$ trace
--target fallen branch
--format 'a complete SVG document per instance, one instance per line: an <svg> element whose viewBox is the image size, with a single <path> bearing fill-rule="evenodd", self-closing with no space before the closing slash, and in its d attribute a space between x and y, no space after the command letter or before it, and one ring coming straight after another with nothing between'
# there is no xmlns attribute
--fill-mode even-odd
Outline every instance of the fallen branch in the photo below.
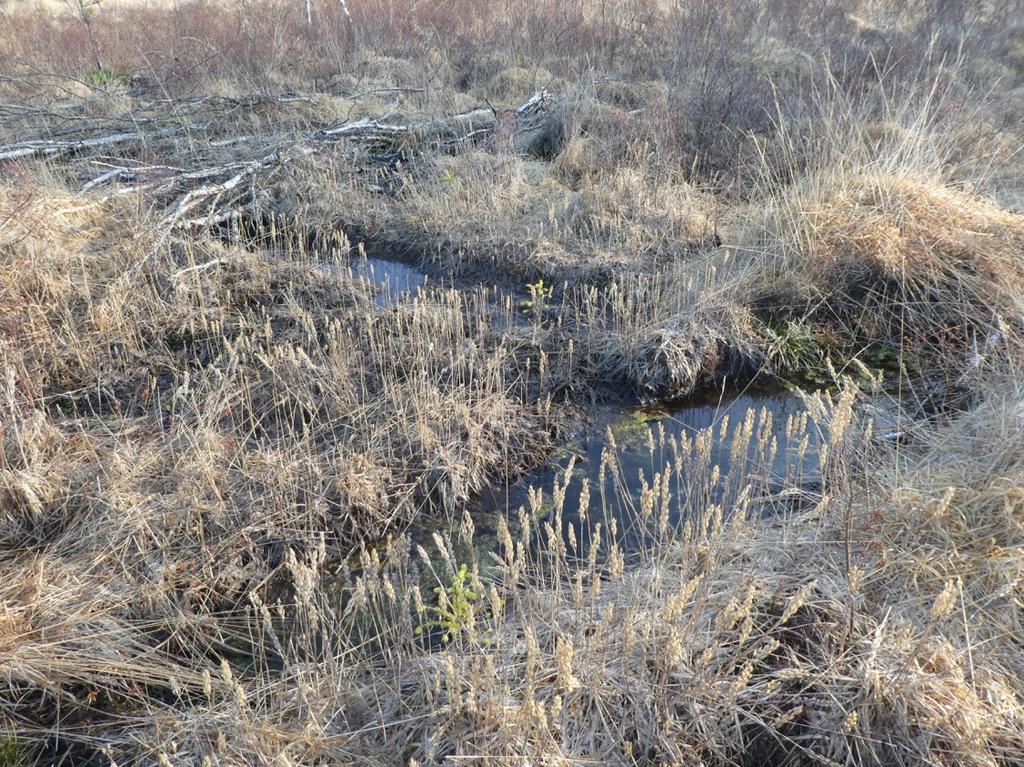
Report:
<svg viewBox="0 0 1024 767"><path fill-rule="evenodd" d="M172 275L172 280L176 280L183 275L195 271L201 271L214 266L229 262L227 258L216 258L209 261L180 269Z"/></svg>
<svg viewBox="0 0 1024 767"><path fill-rule="evenodd" d="M226 109L309 100L300 96L221 98L213 97L147 102L143 111L166 105L179 114L139 114L136 121L131 115L116 119L134 119L135 129L85 137L35 139L0 147L0 161L21 158L84 155L77 168L82 178L79 196L111 184L109 195L145 192L149 201L164 210L157 223L166 233L177 228L211 226L234 220L256 204L258 189L292 157L318 154L339 143L386 145L388 150L370 155L375 162L392 155L396 143L424 151L511 137L511 149L525 153L551 120L553 101L545 90L539 90L511 111L482 107L457 114L422 121L390 119L390 114L344 121L307 134L286 128L264 135L220 135L207 141L193 140L186 147L153 145L152 150L169 154L168 164L149 164L126 159L107 160L94 151L196 131L197 140L206 128L182 125L180 110L196 113L212 106Z"/></svg>
<svg viewBox="0 0 1024 767"><path fill-rule="evenodd" d="M78 193L79 197L89 190L115 179L119 181L131 181L137 178L137 174L122 168L117 168L101 175L83 185Z"/></svg>
<svg viewBox="0 0 1024 767"><path fill-rule="evenodd" d="M164 138L181 132L183 128L166 129L148 134L137 131L118 133L104 136L73 140L36 140L0 147L0 161L36 156L53 157L69 153L73 154L85 149L114 146L134 141L140 141L150 138Z"/></svg>
<svg viewBox="0 0 1024 767"><path fill-rule="evenodd" d="M552 101L547 91L541 89L509 113L500 113L491 108L479 108L438 120L419 123L388 123L385 118L365 117L316 131L309 136L312 141L329 141L341 139L375 142L403 137L429 142L447 144L469 141L493 132L501 125L511 123L513 133L535 131L547 121Z"/></svg>

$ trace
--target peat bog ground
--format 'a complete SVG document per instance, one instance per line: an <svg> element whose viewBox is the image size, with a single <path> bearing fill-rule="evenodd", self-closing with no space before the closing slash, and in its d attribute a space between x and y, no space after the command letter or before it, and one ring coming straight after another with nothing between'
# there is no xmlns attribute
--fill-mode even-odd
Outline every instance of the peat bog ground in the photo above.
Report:
<svg viewBox="0 0 1024 767"><path fill-rule="evenodd" d="M582 765L1012 765L1024 762L1024 172L1024 11L1017 2L669 2L348 0L344 2L106 2L0 5L0 765Z"/></svg>

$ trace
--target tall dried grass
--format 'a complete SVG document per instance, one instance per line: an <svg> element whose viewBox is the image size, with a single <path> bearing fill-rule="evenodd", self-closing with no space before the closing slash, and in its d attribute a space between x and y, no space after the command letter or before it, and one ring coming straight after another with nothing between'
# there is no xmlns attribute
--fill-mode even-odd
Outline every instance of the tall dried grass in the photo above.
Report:
<svg viewBox="0 0 1024 767"><path fill-rule="evenodd" d="M1022 390L1019 366L1024 218L988 197L1012 200L1021 147L1006 7L939 3L600 3L358 2L313 4L317 25L307 30L300 5L263 0L235 8L200 2L105 7L92 23L32 10L0 10L0 130L7 140L56 135L82 121L105 128L171 109L189 129L124 147L119 162L219 161L227 138L266 144L360 114L435 117L492 101L499 112L542 85L559 91L551 128L524 152L497 139L454 153L421 146L352 148L295 158L254 192L249 228L170 237L158 227L165 199L113 189L78 192L89 161L5 163L0 202L0 762L127 764L934 764L1009 765L1024 761L1020 651ZM677 441L653 431L643 478L623 477L615 448L601 458L602 480L569 509L563 484L499 521L475 517L473 499L489 482L516 476L552 450L560 425L602 394L666 397L760 371L801 374L801 364L865 369L855 357L876 347L898 349L902 388L933 382L972 390L972 408L922 418L909 397L891 434L867 421L852 382L806 399L809 415L780 426L753 412L734 431L729 470L712 465L713 431ZM350 268L363 250L419 264L434 278L423 291L385 300ZM798 451L820 443L821 488L764 471L781 428ZM286 88L311 96L285 105L229 97ZM621 507L647 532L629 537ZM636 478L637 499L619 495Z"/></svg>

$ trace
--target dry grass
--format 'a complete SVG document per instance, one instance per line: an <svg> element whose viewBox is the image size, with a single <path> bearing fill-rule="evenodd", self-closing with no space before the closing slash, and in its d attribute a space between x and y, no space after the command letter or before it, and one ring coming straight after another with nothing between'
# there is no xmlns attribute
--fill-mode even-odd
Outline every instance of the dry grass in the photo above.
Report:
<svg viewBox="0 0 1024 767"><path fill-rule="evenodd" d="M545 447L554 421L538 380L514 373L515 350L489 330L487 316L468 297L442 290L384 311L374 308L367 284L351 276L344 261L318 263L297 253L255 254L203 241L154 246L133 210L86 202L25 184L5 198L5 214L19 222L4 230L4 307L4 367L4 448L0 487L5 595L5 674L13 706L4 708L9 730L85 737L67 727L96 709L135 709L144 690L169 684L191 692L203 688L199 672L210 655L253 652L244 608L248 595L279 588L288 550L320 545L334 558L344 558L356 543L404 526L418 511L456 509L491 477L515 473ZM140 233L134 242L117 239L124 230Z"/></svg>
<svg viewBox="0 0 1024 767"><path fill-rule="evenodd" d="M846 335L864 342L885 341L945 360L995 333L1003 337L1021 318L1021 250L1024 245L1024 219L970 194L919 178L884 175L845 175L838 177L812 177L771 203L742 237L739 250L757 260L767 254L766 272L786 286L778 289L794 291L822 322L837 323Z"/></svg>
<svg viewBox="0 0 1024 767"><path fill-rule="evenodd" d="M458 565L455 542L473 538L469 518L431 555L398 541L382 553L365 553L344 612L324 603L317 558L289 560L298 603L284 610L294 625L284 670L237 676L228 668L213 677L191 709L133 727L130 737L172 763L208 756L226 763L273 762L286 742L288 760L370 762L395 755L422 765L471 755L488 763L510 764L526 758L555 763L729 763L1004 764L1019 759L1021 748L1020 654L1005 640L1019 630L1020 610L1015 597L1021 564L1018 477L1019 391L994 395L965 421L927 434L913 450L865 448L863 426L849 419L855 394L810 404L831 433L827 471L835 483L815 509L765 525L714 507L680 538L664 529L642 561L626 567L614 543L577 565L565 545L535 560L527 543L542 523L526 512L499 530L496 573L484 557L471 563L472 608L450 648L425 652L414 630L423 613L416 569L448 585ZM703 435L684 445L655 442L652 464L665 457L641 511L655 529L673 501L664 491L688 472L710 470ZM740 513L757 495L760 480L741 471L718 480L741 493L730 498ZM989 473L971 469L988 448L993 427L1006 437ZM261 607L266 631L288 648L272 613ZM370 652L353 651L352 639L369 631L376 641ZM594 487L589 510L600 518L605 499ZM559 525L562 510L557 499L548 524ZM756 440L763 426L753 425L741 438Z"/></svg>
<svg viewBox="0 0 1024 767"><path fill-rule="evenodd" d="M407 192L395 198L381 225L395 245L439 262L445 270L482 274L501 274L521 280L540 277L550 281L596 281L633 271L652 271L693 251L712 236L708 199L682 180L656 180L639 168L618 168L610 174L592 174L577 192L560 179L566 163L553 164L474 152L439 161L425 176L411 181Z"/></svg>
<svg viewBox="0 0 1024 767"><path fill-rule="evenodd" d="M0 765L79 764L853 764L1010 765L1024 761L1020 581L1024 572L1021 354L1024 228L1020 207L1019 51L1003 4L677 3L398 3L382 0L314 3L315 26L307 30L300 4L261 0L236 9L205 2L112 4L86 19L27 8L0 10L0 140L6 143L137 130L132 141L0 165ZM810 416L780 426L752 412L737 430L728 472L711 465L712 431L679 441L654 431L642 479L624 478L614 448L600 458L603 480L570 509L563 487L498 521L475 514L479 491L536 465L597 397L667 398L757 374L828 375L834 389L806 399ZM269 171L248 177L243 216L222 226L168 229L168 212L188 187L175 169L224 165L275 156ZM423 124L491 105L498 128L473 143L400 139L311 145L311 132L364 116ZM866 371L881 349L897 352L899 427L883 438L844 371ZM363 252L421 266L432 279L421 293L386 297L351 270ZM821 488L765 472L782 430L803 451L823 440ZM502 129L512 108L541 86L551 91L550 120L525 138ZM117 181L82 189L112 164L148 166L147 190ZM581 512L601 523L601 546L559 534ZM650 530L639 552L620 546L625 507Z"/></svg>

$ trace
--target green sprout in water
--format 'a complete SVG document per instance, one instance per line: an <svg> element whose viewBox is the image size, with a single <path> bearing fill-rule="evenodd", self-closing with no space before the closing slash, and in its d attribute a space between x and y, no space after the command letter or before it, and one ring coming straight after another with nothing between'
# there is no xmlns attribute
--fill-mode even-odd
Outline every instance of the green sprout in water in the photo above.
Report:
<svg viewBox="0 0 1024 767"><path fill-rule="evenodd" d="M828 347L813 327L802 321L789 321L780 327L769 328L772 355L781 368L799 375L814 384L826 384L830 382L827 373L829 357Z"/></svg>
<svg viewBox="0 0 1024 767"><path fill-rule="evenodd" d="M478 594L469 586L470 575L466 564L462 564L454 575L451 584L446 587L436 586L434 591L437 596L437 605L429 609L437 616L425 624L425 628L439 628L444 630L442 638L445 643L449 643L453 637L463 632L469 625L472 619L474 603L478 600ZM416 628L416 634L423 634L424 624Z"/></svg>
<svg viewBox="0 0 1024 767"><path fill-rule="evenodd" d="M543 279L539 278L536 282L525 285L531 298L520 301L520 308L525 312L535 308L538 314L543 311L543 307L546 301L553 297L553 286L546 286Z"/></svg>

